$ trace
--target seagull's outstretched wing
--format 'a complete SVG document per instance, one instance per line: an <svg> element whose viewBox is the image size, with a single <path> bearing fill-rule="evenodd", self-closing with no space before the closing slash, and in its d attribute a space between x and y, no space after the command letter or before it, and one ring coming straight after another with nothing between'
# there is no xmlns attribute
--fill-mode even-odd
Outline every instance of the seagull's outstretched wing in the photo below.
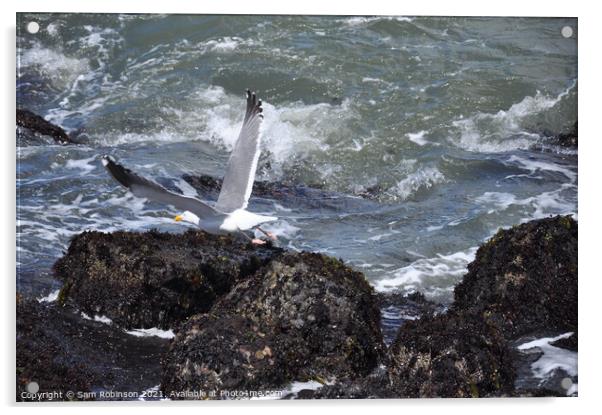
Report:
<svg viewBox="0 0 602 415"><path fill-rule="evenodd" d="M136 174L130 170L117 163L110 156L103 156L102 159L103 164L112 176L122 185L128 188L136 197L146 198L173 206L184 211L189 211L195 214L202 219L221 214L212 207L194 198L188 197L171 192L156 183L142 177Z"/></svg>
<svg viewBox="0 0 602 415"><path fill-rule="evenodd" d="M237 141L230 157L219 196L216 204L216 208L223 212L229 213L235 210L247 207L248 202L252 189L256 171L260 150L260 137L259 130L261 122L263 118L262 112L261 101L257 99L256 95L247 89L247 104L246 111L242 127Z"/></svg>

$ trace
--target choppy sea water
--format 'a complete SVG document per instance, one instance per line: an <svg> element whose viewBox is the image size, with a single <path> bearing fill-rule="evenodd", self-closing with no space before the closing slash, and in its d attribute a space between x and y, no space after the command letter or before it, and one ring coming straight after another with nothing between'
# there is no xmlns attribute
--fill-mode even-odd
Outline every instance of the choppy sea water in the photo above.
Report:
<svg viewBox="0 0 602 415"><path fill-rule="evenodd" d="M157 229L180 232L188 225L174 223L172 209L131 196L105 173L98 156L108 153L136 171L185 194L196 195L196 191L181 178L186 174L222 175L243 117L245 87L256 90L264 101L263 150L256 179L318 186L341 197L337 205L304 204L251 196L251 209L281 218L270 227L289 248L324 252L341 258L364 273L377 290L420 291L437 302L450 303L454 285L460 280L479 245L501 227L555 214L577 214L577 151L556 146L545 135L567 131L577 119L577 23L575 19L541 18L513 18L229 16L56 14L19 14L17 24L17 103L66 128L82 144L68 147L25 140L17 144L17 240L18 290L44 297L61 285L51 277L50 267L68 246L70 237L86 229L105 231ZM30 20L39 23L40 31L34 35L24 30ZM560 31L565 26L573 27L573 36L565 39Z"/></svg>

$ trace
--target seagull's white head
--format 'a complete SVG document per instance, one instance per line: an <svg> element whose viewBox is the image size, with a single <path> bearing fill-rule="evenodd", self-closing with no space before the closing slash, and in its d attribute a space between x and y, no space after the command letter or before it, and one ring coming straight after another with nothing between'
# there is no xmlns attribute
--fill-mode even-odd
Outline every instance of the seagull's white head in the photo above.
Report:
<svg viewBox="0 0 602 415"><path fill-rule="evenodd" d="M193 213L189 211L184 211L182 214L175 216L174 220L178 222L181 221L188 222L194 224L198 226L200 220L198 216Z"/></svg>

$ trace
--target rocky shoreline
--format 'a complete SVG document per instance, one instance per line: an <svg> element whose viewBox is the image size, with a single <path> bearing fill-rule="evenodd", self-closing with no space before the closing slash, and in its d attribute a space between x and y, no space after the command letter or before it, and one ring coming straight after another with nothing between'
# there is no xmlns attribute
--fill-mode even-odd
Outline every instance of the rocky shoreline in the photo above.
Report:
<svg viewBox="0 0 602 415"><path fill-rule="evenodd" d="M288 251L268 245L258 248L236 238L214 236L191 230L183 234L117 232L110 234L86 231L73 239L68 251L54 266L55 276L64 283L56 303L49 304L17 297L17 400L30 380L38 381L46 390L78 390L83 391L158 387L161 396L177 399L212 399L244 397L244 391L285 390L291 383L322 385L279 397L318 398L380 398L528 396L567 396L566 390L545 385L529 389L517 385L517 373L528 371L532 362L521 358L516 345L525 339L574 332L573 336L560 339L552 345L570 350L577 349L577 224L569 215L531 221L499 232L481 246L456 290L449 310L428 301L418 293L409 296L376 293L363 276L337 259L320 254ZM404 322L395 334L383 331L381 310L388 306L411 307L421 318ZM124 331L155 328L174 331L171 341L154 337L135 338ZM183 392L197 390L204 393L195 397ZM131 349L142 351L132 357ZM82 312L92 320L81 319Z"/></svg>

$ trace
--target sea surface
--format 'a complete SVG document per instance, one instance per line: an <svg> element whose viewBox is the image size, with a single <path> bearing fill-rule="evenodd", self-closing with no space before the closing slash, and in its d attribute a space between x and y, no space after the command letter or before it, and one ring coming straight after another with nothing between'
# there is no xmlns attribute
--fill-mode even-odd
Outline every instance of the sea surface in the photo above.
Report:
<svg viewBox="0 0 602 415"><path fill-rule="evenodd" d="M264 103L263 148L256 180L277 181L320 188L328 197L303 203L251 196L250 209L281 218L267 227L279 235L281 245L292 249L318 251L339 257L365 274L377 290L421 291L430 299L446 304L452 302L454 285L461 279L478 246L500 228L556 214L577 215L577 150L558 147L548 136L568 131L577 120L577 20L558 18L481 18L423 17L129 15L102 14L19 14L17 20L17 104L67 129L80 144L63 146L34 137L17 142L17 290L42 298L60 287L49 269L67 248L71 237L85 230L184 231L188 225L174 222L174 209L134 197L107 175L98 157L108 153L130 168L174 190L203 198L181 176L206 174L221 177L243 118L245 88L256 90ZM40 25L37 34L25 30L32 20ZM573 29L570 38L561 33L565 25Z"/></svg>

